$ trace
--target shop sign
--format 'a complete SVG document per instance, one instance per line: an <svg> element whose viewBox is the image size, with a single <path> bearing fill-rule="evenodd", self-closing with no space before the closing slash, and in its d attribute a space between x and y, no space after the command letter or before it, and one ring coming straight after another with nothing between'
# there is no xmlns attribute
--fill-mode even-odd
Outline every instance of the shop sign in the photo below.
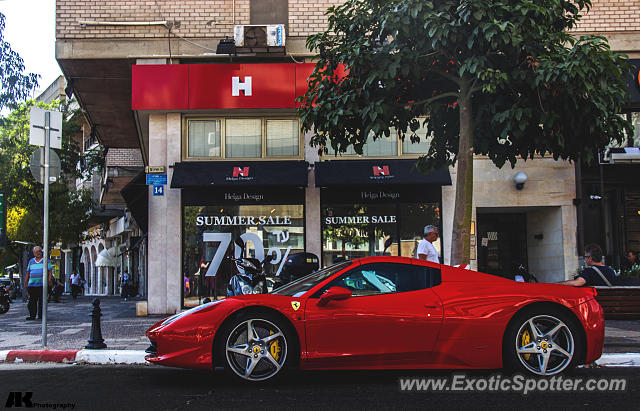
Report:
<svg viewBox="0 0 640 411"><path fill-rule="evenodd" d="M380 191L361 191L361 198L364 200L396 200L400 198L400 192Z"/></svg>
<svg viewBox="0 0 640 411"><path fill-rule="evenodd" d="M145 173L150 174L165 174L166 172L165 166L146 166L145 169Z"/></svg>
<svg viewBox="0 0 640 411"><path fill-rule="evenodd" d="M247 166L242 167L234 166L232 170L232 177L226 177L226 181L249 181L254 180L254 176L251 176L250 173L251 167Z"/></svg>
<svg viewBox="0 0 640 411"><path fill-rule="evenodd" d="M395 176L391 174L391 173L390 169L388 165L376 165L372 167L372 174L369 178L372 180L386 180L393 179Z"/></svg>
<svg viewBox="0 0 640 411"><path fill-rule="evenodd" d="M396 223L396 215L380 216L369 216L363 215L361 216L349 216L339 217L329 216L325 217L325 225L361 224L377 224L392 223Z"/></svg>
<svg viewBox="0 0 640 411"><path fill-rule="evenodd" d="M264 200L264 196L263 194L243 192L238 193L236 192L224 192L224 200L237 202L244 201L254 201L258 202Z"/></svg>
<svg viewBox="0 0 640 411"><path fill-rule="evenodd" d="M205 216L201 215L196 217L196 226L233 226L258 225L269 226L292 225L291 216L268 216L264 215L258 216Z"/></svg>

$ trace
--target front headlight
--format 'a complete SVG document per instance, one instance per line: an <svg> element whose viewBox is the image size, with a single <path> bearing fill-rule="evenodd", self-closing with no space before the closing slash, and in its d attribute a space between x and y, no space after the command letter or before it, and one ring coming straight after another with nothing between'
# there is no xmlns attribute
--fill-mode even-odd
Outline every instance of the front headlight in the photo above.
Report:
<svg viewBox="0 0 640 411"><path fill-rule="evenodd" d="M254 287L253 292L255 294L259 294L263 293L263 287L260 285L258 285Z"/></svg>
<svg viewBox="0 0 640 411"><path fill-rule="evenodd" d="M247 284L243 284L241 287L242 294L251 294L252 292L251 286Z"/></svg>
<svg viewBox="0 0 640 411"><path fill-rule="evenodd" d="M210 306L221 302L221 300L217 300L219 301L214 301L204 304L198 306L174 315L170 317L169 317L162 322L161 326L164 326L169 324L181 318Z"/></svg>

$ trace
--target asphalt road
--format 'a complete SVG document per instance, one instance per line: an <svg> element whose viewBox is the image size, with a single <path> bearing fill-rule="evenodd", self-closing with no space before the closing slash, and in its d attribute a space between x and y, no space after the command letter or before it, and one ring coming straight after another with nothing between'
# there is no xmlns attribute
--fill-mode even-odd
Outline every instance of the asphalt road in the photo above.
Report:
<svg viewBox="0 0 640 411"><path fill-rule="evenodd" d="M238 409L440 409L515 409L519 410L538 409L637 409L640 398L640 374L637 368L604 368L575 370L570 376L585 379L592 378L628 378L626 392L537 392L526 395L512 392L401 392L399 381L400 377L453 377L453 372L297 372L272 384L248 385L235 382L221 372L196 371L167 368L156 366L109 366L26 364L0 364L0 404L4 405L11 391L32 392L31 401L43 404L74 404L74 410L104 410L123 409L127 410ZM472 378L490 377L495 372L464 372Z"/></svg>

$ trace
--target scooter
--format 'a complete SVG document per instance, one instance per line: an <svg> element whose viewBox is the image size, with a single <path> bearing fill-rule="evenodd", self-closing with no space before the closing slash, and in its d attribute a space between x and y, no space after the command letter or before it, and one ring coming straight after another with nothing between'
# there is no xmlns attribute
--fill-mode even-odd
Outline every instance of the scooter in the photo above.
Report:
<svg viewBox="0 0 640 411"><path fill-rule="evenodd" d="M237 259L230 257L229 258L234 264L236 268L236 274L230 278L227 288L227 297L238 295L268 293L266 276L264 272L264 266L274 257L267 255L263 261L253 258L242 257ZM241 239L237 239L236 243L244 251L244 243Z"/></svg>
<svg viewBox="0 0 640 411"><path fill-rule="evenodd" d="M529 273L527 269L524 264L519 264L519 265L516 269L516 273L513 278L515 281L533 283L537 283L538 281L536 277L533 274Z"/></svg>
<svg viewBox="0 0 640 411"><path fill-rule="evenodd" d="M10 301L11 301L9 292L7 290L4 286L0 286L0 314L5 314L3 313L9 312L8 311L10 307Z"/></svg>

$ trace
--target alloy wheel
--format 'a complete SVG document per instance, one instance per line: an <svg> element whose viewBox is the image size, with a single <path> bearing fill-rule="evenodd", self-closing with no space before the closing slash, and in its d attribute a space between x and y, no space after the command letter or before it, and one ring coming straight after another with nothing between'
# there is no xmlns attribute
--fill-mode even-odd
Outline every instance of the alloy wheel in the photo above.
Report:
<svg viewBox="0 0 640 411"><path fill-rule="evenodd" d="M275 324L264 319L249 319L239 323L230 333L225 346L227 364L233 372L241 378L250 381L262 381L273 377L280 372L287 358L287 342L284 332Z"/></svg>
<svg viewBox="0 0 640 411"><path fill-rule="evenodd" d="M574 357L576 348L573 334L569 326L559 319L551 315L536 315L523 322L516 335L515 345L517 357L523 366L532 373L539 375L553 375L561 372L567 368Z"/></svg>

